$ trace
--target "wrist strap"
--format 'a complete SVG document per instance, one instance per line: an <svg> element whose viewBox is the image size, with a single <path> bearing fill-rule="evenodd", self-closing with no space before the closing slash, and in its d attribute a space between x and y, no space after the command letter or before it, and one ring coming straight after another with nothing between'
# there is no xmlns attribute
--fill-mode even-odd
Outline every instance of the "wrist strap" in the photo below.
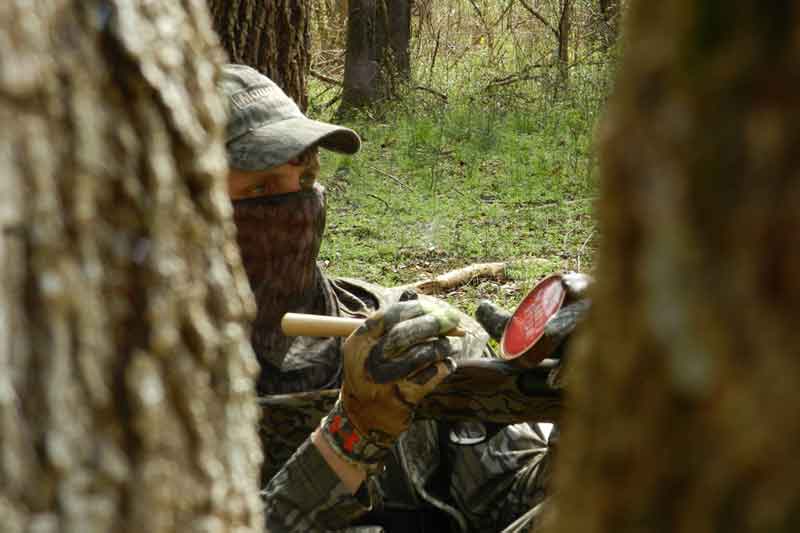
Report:
<svg viewBox="0 0 800 533"><path fill-rule="evenodd" d="M368 473L372 474L379 470L384 459L388 456L391 446L391 441L374 438L378 435L371 436L362 434L352 423L342 406L341 400L337 400L336 404L321 423L322 435L338 455L348 462L352 463L367 469Z"/></svg>

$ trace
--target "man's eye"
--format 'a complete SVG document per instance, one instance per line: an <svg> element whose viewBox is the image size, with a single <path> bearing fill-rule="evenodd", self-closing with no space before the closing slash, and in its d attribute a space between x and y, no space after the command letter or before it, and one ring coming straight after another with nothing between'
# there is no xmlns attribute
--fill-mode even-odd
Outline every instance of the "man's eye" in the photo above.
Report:
<svg viewBox="0 0 800 533"><path fill-rule="evenodd" d="M264 184L260 184L250 188L251 189L247 192L251 195L261 195L266 194L267 190L265 185Z"/></svg>

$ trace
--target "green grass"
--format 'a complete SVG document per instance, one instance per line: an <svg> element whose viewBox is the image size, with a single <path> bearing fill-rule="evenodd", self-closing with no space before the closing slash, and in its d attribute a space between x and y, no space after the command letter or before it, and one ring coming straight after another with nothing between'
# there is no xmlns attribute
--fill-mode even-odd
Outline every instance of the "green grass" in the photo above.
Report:
<svg viewBox="0 0 800 533"><path fill-rule="evenodd" d="M321 181L328 189L328 226L320 257L330 275L351 276L386 285L396 285L427 278L479 261L512 261L511 279L503 281L475 281L444 296L448 301L471 313L481 298L489 298L512 309L540 277L555 271L591 269L596 240L592 211L596 190L590 144L598 108L578 98L558 100L535 98L519 102L504 95L486 95L466 90L450 95L447 105L428 93L412 92L378 112L350 119L345 123L363 135L363 150L353 158L326 152L322 155Z"/></svg>

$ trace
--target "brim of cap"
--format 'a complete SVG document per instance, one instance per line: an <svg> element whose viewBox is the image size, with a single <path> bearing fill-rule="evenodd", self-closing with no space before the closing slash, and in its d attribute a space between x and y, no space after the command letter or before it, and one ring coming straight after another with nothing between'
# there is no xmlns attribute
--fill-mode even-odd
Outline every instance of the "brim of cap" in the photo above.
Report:
<svg viewBox="0 0 800 533"><path fill-rule="evenodd" d="M232 168L248 171L264 170L281 165L300 154L308 148L317 143L324 148L346 154L355 154L360 149L361 141L357 133L351 129L302 117L296 117L267 125L252 131L228 143L227 148L229 164Z"/></svg>

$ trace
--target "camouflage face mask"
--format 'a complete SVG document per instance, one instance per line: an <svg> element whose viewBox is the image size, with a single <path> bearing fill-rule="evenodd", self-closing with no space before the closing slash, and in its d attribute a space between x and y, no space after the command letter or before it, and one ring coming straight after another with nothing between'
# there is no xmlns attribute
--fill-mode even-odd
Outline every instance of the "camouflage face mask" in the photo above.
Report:
<svg viewBox="0 0 800 533"><path fill-rule="evenodd" d="M234 200L234 220L237 227L237 238L244 266L257 303L257 316L252 326L251 341L259 361L267 361L279 369L292 341L280 332L280 320L286 312L314 313L317 308L321 275L316 263L325 224L324 188L317 183L308 190L286 194Z"/></svg>

